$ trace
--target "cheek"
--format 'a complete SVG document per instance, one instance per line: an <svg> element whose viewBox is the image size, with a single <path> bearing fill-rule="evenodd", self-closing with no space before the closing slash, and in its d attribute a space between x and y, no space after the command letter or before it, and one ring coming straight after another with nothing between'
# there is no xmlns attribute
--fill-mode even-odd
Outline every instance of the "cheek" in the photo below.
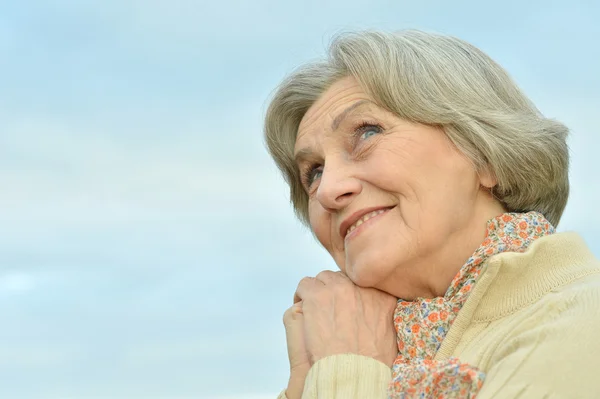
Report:
<svg viewBox="0 0 600 399"><path fill-rule="evenodd" d="M314 200L309 203L309 220L311 228L314 234L320 243L330 252L331 245L330 222L330 216L317 203L316 205Z"/></svg>
<svg viewBox="0 0 600 399"><path fill-rule="evenodd" d="M445 208L450 208L458 212L471 209L472 203L475 199L479 190L479 184L478 177L474 169L468 164L461 164L460 160L444 169L440 169L439 174L441 178L438 182L439 186L434 190L441 194L437 197L437 201L445 205Z"/></svg>
<svg viewBox="0 0 600 399"><path fill-rule="evenodd" d="M331 223L332 223L331 216L328 212L324 211L322 207L316 205L315 209L309 208L309 219L311 228L314 235L321 244L328 252L332 257L340 270L345 271L345 254L343 248L341 248L339 242L334 242L333 234Z"/></svg>

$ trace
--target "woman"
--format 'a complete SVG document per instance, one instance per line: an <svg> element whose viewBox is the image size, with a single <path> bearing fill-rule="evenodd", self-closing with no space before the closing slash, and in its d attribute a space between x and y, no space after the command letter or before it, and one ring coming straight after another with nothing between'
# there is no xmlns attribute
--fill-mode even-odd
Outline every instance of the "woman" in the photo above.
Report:
<svg viewBox="0 0 600 399"><path fill-rule="evenodd" d="M405 31L393 34L372 32L343 35L333 42L327 60L302 67L281 83L267 111L265 133L269 151L288 182L295 212L335 260L341 272L326 271L299 283L292 307L284 314L291 371L289 385L280 398L551 398L579 398L600 396L600 381L596 378L600 341L595 337L600 326L600 265L576 233L554 233L566 204L569 190L567 128L559 122L545 118L521 92L502 68L473 46L455 38L415 31Z"/></svg>

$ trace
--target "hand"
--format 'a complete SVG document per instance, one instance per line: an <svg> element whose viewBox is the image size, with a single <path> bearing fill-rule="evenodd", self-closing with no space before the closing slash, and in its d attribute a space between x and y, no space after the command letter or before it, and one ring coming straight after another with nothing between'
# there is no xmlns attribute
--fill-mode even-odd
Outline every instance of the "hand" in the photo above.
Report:
<svg viewBox="0 0 600 399"><path fill-rule="evenodd" d="M283 320L286 331L286 336L289 362L290 364L290 377L286 391L286 395L288 399L300 399L303 391L305 380L311 365L308 356L305 345L304 328L304 324L302 310L302 301L297 302L285 312Z"/></svg>
<svg viewBox="0 0 600 399"><path fill-rule="evenodd" d="M347 276L340 272L323 271L314 278L306 277L299 283L294 299L294 303L302 303L302 322L304 326L305 351L308 355L310 366L320 359L334 354L351 353L371 357L391 367L398 354L395 329L393 323L393 315L398 299L374 288L364 288L356 286Z"/></svg>

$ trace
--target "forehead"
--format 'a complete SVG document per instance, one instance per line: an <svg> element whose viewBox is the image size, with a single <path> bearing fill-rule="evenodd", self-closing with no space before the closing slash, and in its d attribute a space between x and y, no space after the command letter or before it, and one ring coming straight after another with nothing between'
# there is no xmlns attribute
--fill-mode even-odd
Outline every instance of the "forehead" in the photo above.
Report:
<svg viewBox="0 0 600 399"><path fill-rule="evenodd" d="M318 131L322 132L330 130L331 123L341 112L351 104L361 100L365 100L374 101L364 91L357 81L351 77L346 77L339 80L326 90L312 106L308 110L300 122L296 139L296 144L313 133Z"/></svg>

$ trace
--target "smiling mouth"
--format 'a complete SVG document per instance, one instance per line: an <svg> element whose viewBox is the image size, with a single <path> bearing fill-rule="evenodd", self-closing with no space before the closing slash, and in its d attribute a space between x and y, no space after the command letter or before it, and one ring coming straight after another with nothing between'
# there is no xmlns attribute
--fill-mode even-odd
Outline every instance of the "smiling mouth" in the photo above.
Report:
<svg viewBox="0 0 600 399"><path fill-rule="evenodd" d="M345 235L345 239L350 236L352 232L362 225L364 223L371 219L376 217L392 209L393 207L391 208L387 208L376 210L366 214L350 226L347 230Z"/></svg>

